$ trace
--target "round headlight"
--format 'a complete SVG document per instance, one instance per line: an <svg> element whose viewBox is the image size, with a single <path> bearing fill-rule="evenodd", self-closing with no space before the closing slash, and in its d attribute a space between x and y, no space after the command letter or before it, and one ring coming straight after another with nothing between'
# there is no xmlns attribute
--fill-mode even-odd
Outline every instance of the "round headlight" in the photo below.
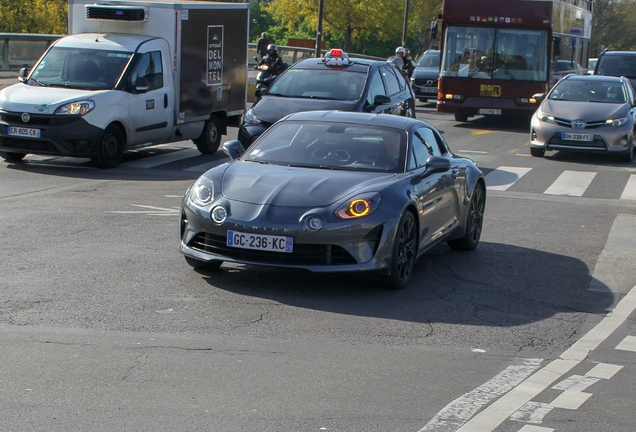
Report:
<svg viewBox="0 0 636 432"><path fill-rule="evenodd" d="M219 223L219 224L224 222L227 217L227 210L222 206L217 206L212 209L211 213L211 217L214 222Z"/></svg>
<svg viewBox="0 0 636 432"><path fill-rule="evenodd" d="M320 216L314 215L310 215L305 221L305 226L307 230L312 231L317 231L323 228L324 226L324 221Z"/></svg>

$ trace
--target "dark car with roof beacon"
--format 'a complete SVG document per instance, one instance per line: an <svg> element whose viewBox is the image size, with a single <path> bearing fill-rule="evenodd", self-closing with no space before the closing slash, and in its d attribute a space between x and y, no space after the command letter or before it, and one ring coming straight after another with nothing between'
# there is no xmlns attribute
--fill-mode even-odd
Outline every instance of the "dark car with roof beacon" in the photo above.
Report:
<svg viewBox="0 0 636 432"><path fill-rule="evenodd" d="M415 96L405 76L393 65L385 61L353 58L339 49L332 49L322 58L312 58L299 61L282 73L250 108L245 113L238 134L238 139L244 148L248 147L256 138L274 123L288 114L305 111L332 110L391 114L415 118Z"/></svg>
<svg viewBox="0 0 636 432"><path fill-rule="evenodd" d="M415 68L411 78L411 82L414 93L416 97L419 101L424 103L431 99L436 100L438 91L438 81L440 69L440 50L427 50L418 58L415 64Z"/></svg>
<svg viewBox="0 0 636 432"><path fill-rule="evenodd" d="M636 52L632 51L610 51L604 50L599 56L594 71L594 75L617 76L623 76L629 79L633 87L636 88Z"/></svg>

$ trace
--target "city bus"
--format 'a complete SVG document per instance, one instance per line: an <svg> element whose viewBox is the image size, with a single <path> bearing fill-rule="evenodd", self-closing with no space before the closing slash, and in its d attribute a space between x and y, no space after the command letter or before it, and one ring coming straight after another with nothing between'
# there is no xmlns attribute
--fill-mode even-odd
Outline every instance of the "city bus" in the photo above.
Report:
<svg viewBox="0 0 636 432"><path fill-rule="evenodd" d="M441 17L441 46L442 55L438 88L437 112L454 113L455 120L463 122L476 115L513 116L531 116L539 104L533 95L546 92L559 76L572 72L583 74L587 71L592 23L592 0L493 0L478 2L471 0L444 0ZM563 68L564 61L569 68Z"/></svg>

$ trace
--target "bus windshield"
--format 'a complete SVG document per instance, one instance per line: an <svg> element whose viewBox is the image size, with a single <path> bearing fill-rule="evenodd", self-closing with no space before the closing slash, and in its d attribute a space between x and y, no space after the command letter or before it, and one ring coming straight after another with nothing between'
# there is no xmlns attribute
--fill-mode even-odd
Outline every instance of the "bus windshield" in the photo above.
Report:
<svg viewBox="0 0 636 432"><path fill-rule="evenodd" d="M445 35L443 61L440 73L442 77L456 77L504 80L509 80L514 83L520 81L531 81L546 82L548 77L547 48L548 31L542 30L508 29L484 27L456 26L448 26Z"/></svg>

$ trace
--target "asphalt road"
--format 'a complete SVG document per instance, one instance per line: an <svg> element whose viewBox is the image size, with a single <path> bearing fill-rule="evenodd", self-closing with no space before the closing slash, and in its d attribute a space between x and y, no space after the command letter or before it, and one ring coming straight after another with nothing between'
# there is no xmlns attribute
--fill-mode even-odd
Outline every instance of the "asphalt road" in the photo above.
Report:
<svg viewBox="0 0 636 432"><path fill-rule="evenodd" d="M633 389L636 384L636 328L634 320L636 273L632 262L636 243L636 198L631 198L636 164L625 164L608 157L554 154L542 159L528 157L526 124L477 118L461 125L425 104L418 107L418 116L440 128L454 151L474 158L487 175L489 191L482 243L475 252L457 253L442 244L420 259L413 284L399 292L386 292L372 276L338 276L224 264L218 272L200 273L187 266L178 250L178 207L186 187L204 170L227 159L224 155L200 156L191 143L178 143L129 153L120 168L97 171L84 160L30 156L21 164L0 164L0 231L3 241L0 264L0 422L2 431L257 431L460 431L587 432L632 430Z"/></svg>

